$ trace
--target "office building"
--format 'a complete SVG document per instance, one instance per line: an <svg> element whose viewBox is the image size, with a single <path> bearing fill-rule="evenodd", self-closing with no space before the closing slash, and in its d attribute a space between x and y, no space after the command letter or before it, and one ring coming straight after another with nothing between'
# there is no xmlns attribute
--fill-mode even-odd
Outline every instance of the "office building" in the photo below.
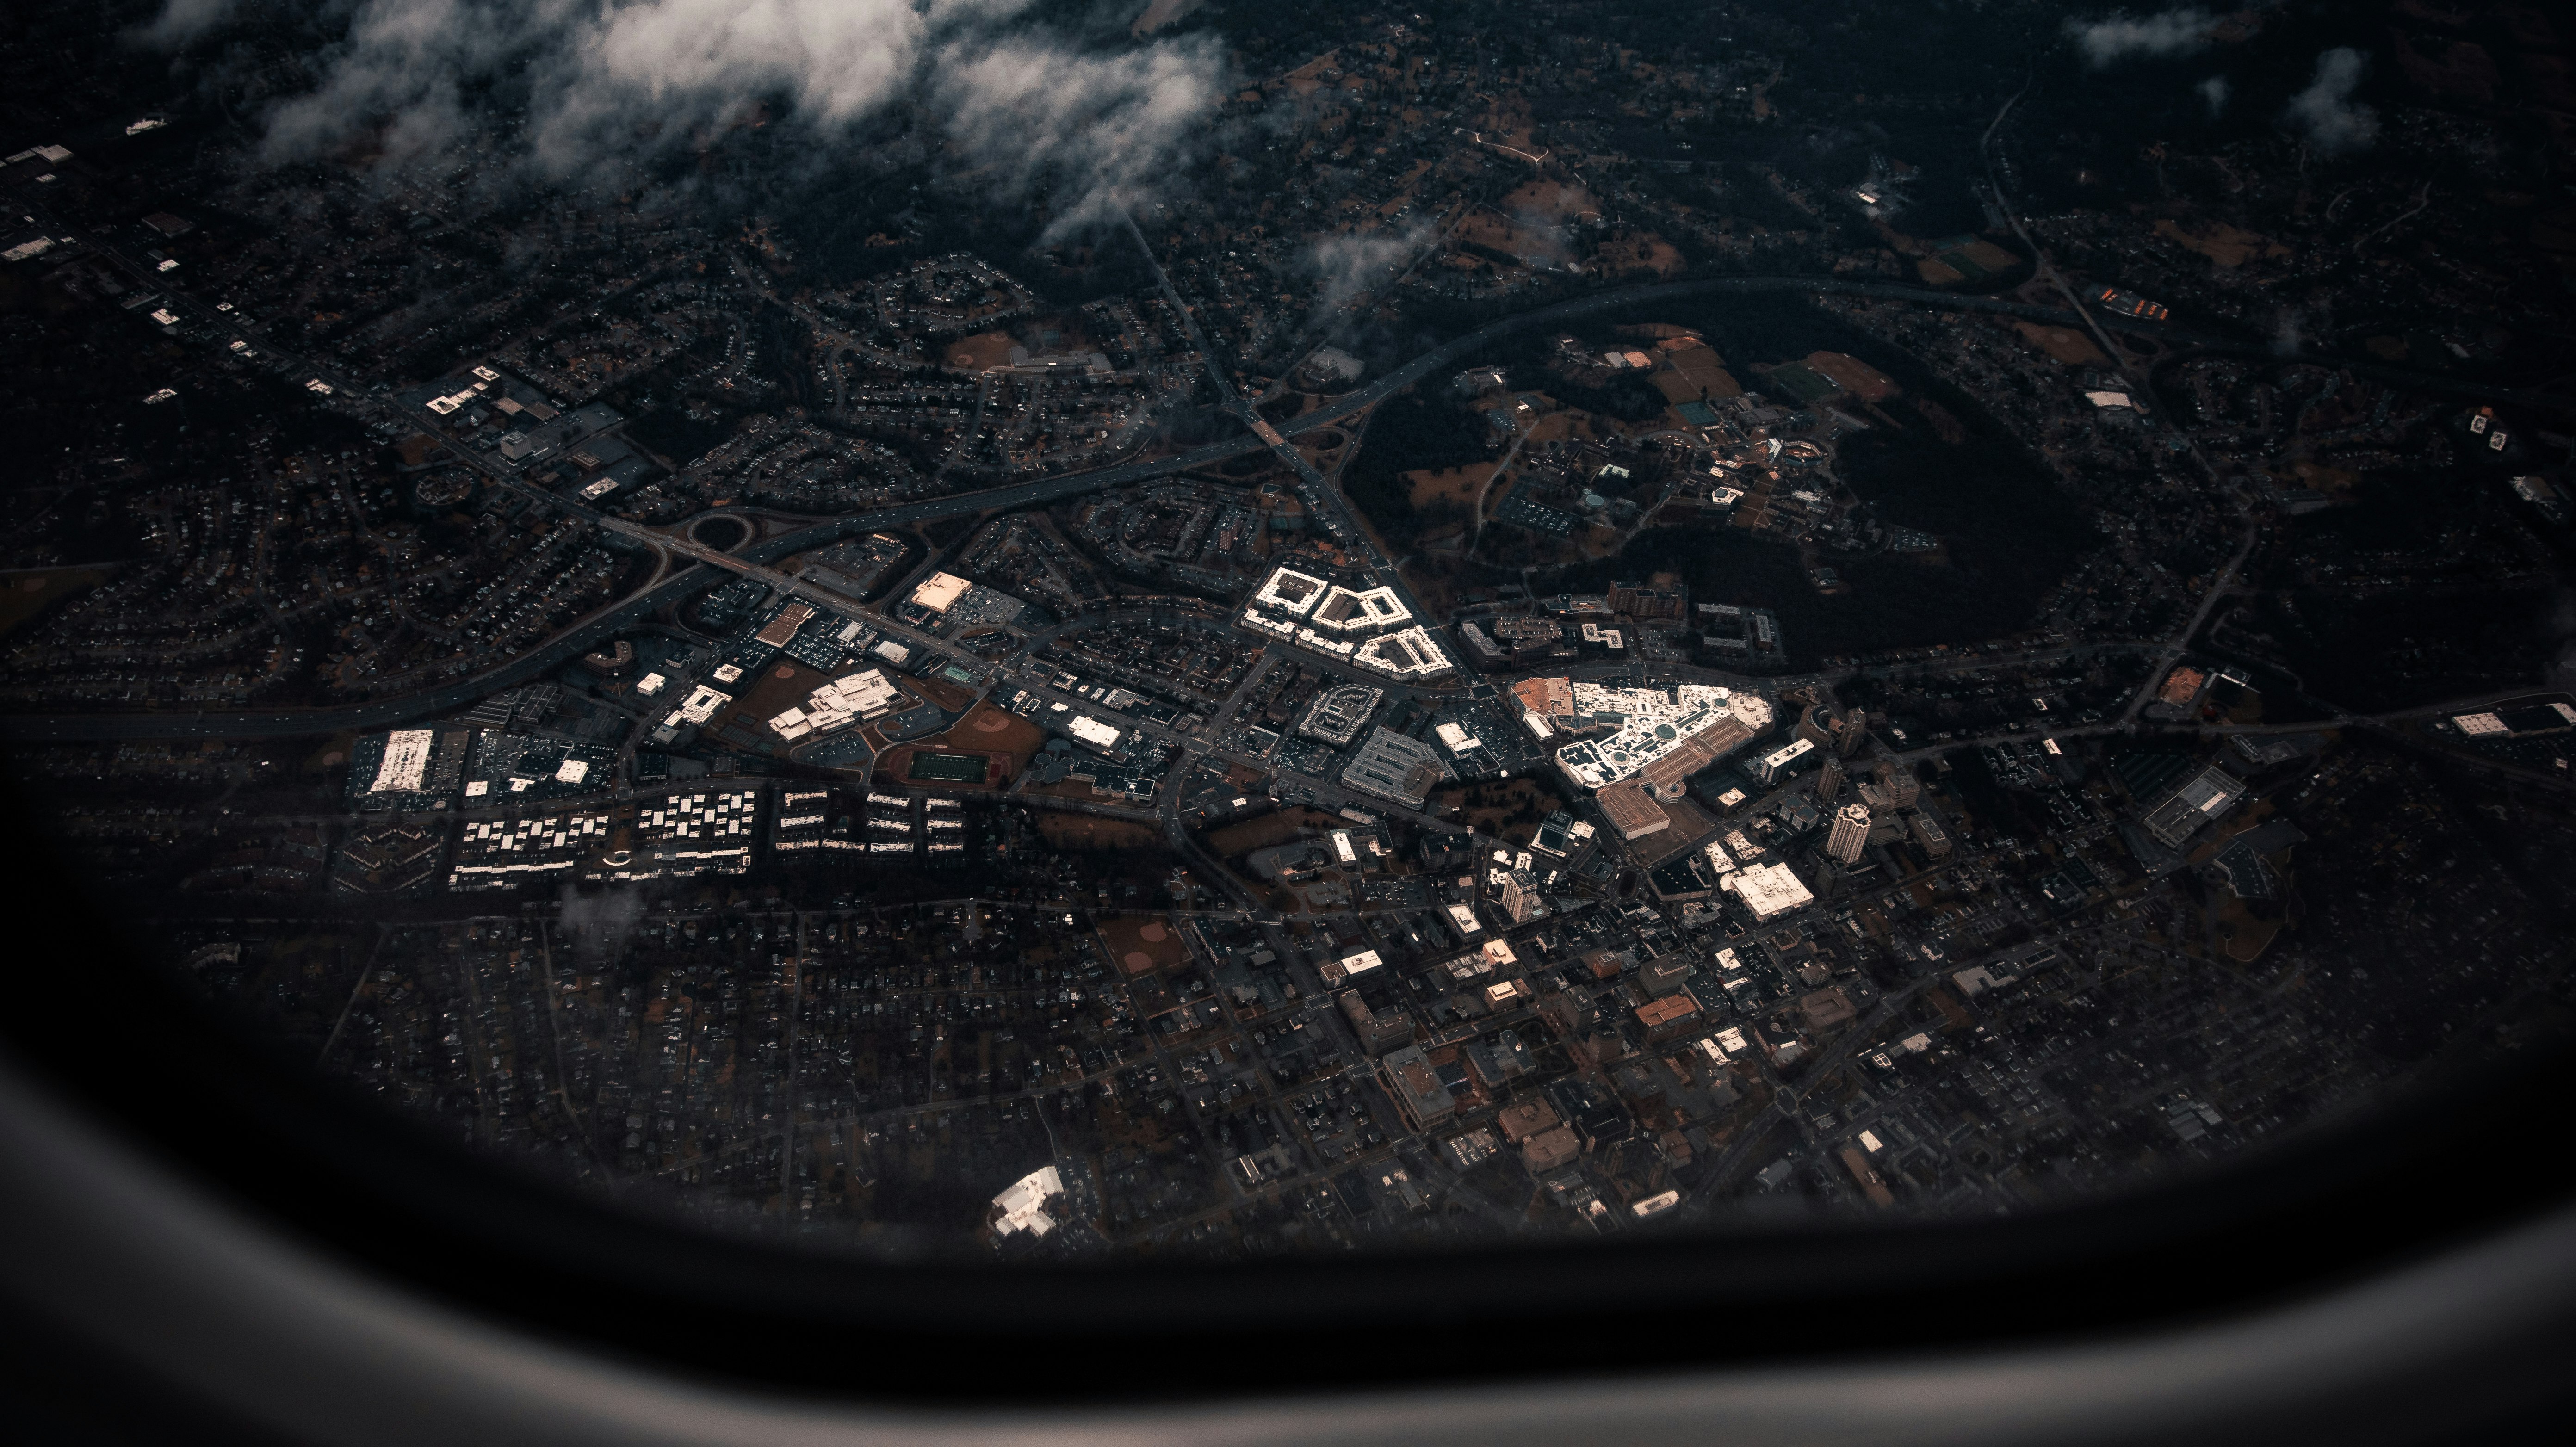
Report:
<svg viewBox="0 0 2576 1447"><path fill-rule="evenodd" d="M1759 924L1812 904L1814 897L1787 864L1751 864L1722 876L1719 881L1719 888L1738 897Z"/></svg>
<svg viewBox="0 0 2576 1447"><path fill-rule="evenodd" d="M1746 768L1756 782L1767 786L1772 785L1817 761L1819 750L1809 739L1799 738L1780 748L1757 758Z"/></svg>
<svg viewBox="0 0 2576 1447"><path fill-rule="evenodd" d="M1342 781L1355 789L1417 809L1422 807L1430 791L1452 775L1434 747L1379 725L1359 753L1342 772Z"/></svg>
<svg viewBox="0 0 2576 1447"><path fill-rule="evenodd" d="M1881 762L1879 770L1879 787L1891 806L1898 808L1910 808L1916 804L1920 795L1920 782L1910 768L1893 760Z"/></svg>
<svg viewBox="0 0 2576 1447"><path fill-rule="evenodd" d="M1826 847L1827 854L1839 862L1848 865L1857 863L1862 856L1870 834L1872 818L1870 809L1865 804L1853 803L1842 807L1835 814Z"/></svg>
<svg viewBox="0 0 2576 1447"><path fill-rule="evenodd" d="M1454 1109L1450 1093L1420 1048L1408 1044L1389 1053L1378 1061L1376 1075L1410 1131L1418 1133L1448 1121Z"/></svg>
<svg viewBox="0 0 2576 1447"><path fill-rule="evenodd" d="M1687 591L1648 588L1640 580L1614 580L1608 586L1606 601L1612 610L1622 615L1643 620L1681 619L1688 610Z"/></svg>
<svg viewBox="0 0 2576 1447"><path fill-rule="evenodd" d="M1343 990L1337 998L1337 1004L1349 1020L1365 1051L1372 1057L1384 1056L1388 1051L1410 1045L1416 1028L1409 1014L1401 1010L1373 1011L1356 990Z"/></svg>
<svg viewBox="0 0 2576 1447"><path fill-rule="evenodd" d="M2242 797L2246 787L2214 763L2187 779L2147 812L2142 822L2149 835L2167 848L2176 849L2201 828L2227 812Z"/></svg>

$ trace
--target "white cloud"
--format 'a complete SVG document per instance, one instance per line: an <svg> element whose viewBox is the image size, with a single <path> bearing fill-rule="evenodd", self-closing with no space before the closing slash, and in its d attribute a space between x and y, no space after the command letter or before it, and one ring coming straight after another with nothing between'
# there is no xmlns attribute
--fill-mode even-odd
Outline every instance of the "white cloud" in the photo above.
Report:
<svg viewBox="0 0 2576 1447"><path fill-rule="evenodd" d="M560 36L571 9L570 0L538 0L524 5L505 0L366 0L351 14L345 35L314 58L322 81L314 91L278 103L267 113L261 156L272 162L305 159L344 144L388 121L382 145L389 158L404 159L445 146L469 125L469 87L494 79L503 66Z"/></svg>
<svg viewBox="0 0 2576 1447"><path fill-rule="evenodd" d="M2126 59L2172 57L2205 48L2216 20L2208 11L2197 8L2180 8L2141 18L2119 13L2093 22L2068 19L2064 28L2076 41L2091 66L2098 68Z"/></svg>
<svg viewBox="0 0 2576 1447"><path fill-rule="evenodd" d="M994 43L961 40L940 55L930 93L948 132L968 162L985 167L1014 195L1048 182L1057 190L1051 230L1092 221L1126 198L1153 190L1196 152L1221 95L1222 52L1210 42L1185 40L1124 52L1075 53L1023 37Z"/></svg>
<svg viewBox="0 0 2576 1447"><path fill-rule="evenodd" d="M234 8L234 0L166 0L163 10L153 22L133 34L144 44L166 49L174 49L190 43L228 20Z"/></svg>
<svg viewBox="0 0 2576 1447"><path fill-rule="evenodd" d="M531 116L538 153L555 170L569 170L600 148L614 149L640 126L673 134L731 117L768 94L792 98L800 121L827 132L866 118L895 100L913 79L932 31L960 16L1006 15L1011 8L955 3L920 6L890 0L613 0L565 28L547 47L543 110Z"/></svg>
<svg viewBox="0 0 2576 1447"><path fill-rule="evenodd" d="M1335 233L1316 240L1305 261L1320 283L1315 315L1321 319L1369 287L1385 284L1393 273L1418 252L1431 233L1427 225L1417 224L1401 233Z"/></svg>
<svg viewBox="0 0 2576 1447"><path fill-rule="evenodd" d="M2284 123L2305 136L2309 144L2328 156L2366 149L2376 140L2380 122L2373 108L2350 100L2367 73L2369 61L2365 52L2352 48L2339 48L2321 53L2310 86L2293 97L2283 114Z"/></svg>
<svg viewBox="0 0 2576 1447"><path fill-rule="evenodd" d="M1032 0L321 0L347 17L345 34L310 57L319 85L269 110L261 152L272 163L314 157L366 135L393 161L434 151L492 115L491 98L526 107L520 146L540 174L557 179L694 139L773 99L820 146L841 140L869 121L903 114L949 142L949 158L1015 197L1042 186L1055 196L1057 221L1096 212L1115 194L1150 190L1191 158L1226 88L1223 49L1199 37L1101 49L1027 20ZM223 19L233 0L171 0L145 37L179 45Z"/></svg>

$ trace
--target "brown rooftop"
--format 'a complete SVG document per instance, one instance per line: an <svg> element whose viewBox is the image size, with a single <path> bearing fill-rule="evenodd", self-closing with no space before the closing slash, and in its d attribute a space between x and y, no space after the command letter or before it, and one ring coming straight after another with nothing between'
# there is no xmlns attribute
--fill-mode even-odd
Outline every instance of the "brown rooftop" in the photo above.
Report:
<svg viewBox="0 0 2576 1447"><path fill-rule="evenodd" d="M1543 1098L1533 1098L1504 1107L1499 1114L1498 1124L1507 1143L1516 1144L1557 1124L1560 1119L1551 1105Z"/></svg>
<svg viewBox="0 0 2576 1447"><path fill-rule="evenodd" d="M1670 995L1652 1000L1636 1008L1635 1013L1640 1022L1650 1028L1663 1026L1698 1012L1698 1004L1686 989Z"/></svg>
<svg viewBox="0 0 2576 1447"><path fill-rule="evenodd" d="M811 604L793 601L755 635L758 642L771 647L783 647L792 640L799 627L814 616L817 611Z"/></svg>
<svg viewBox="0 0 2576 1447"><path fill-rule="evenodd" d="M1596 799L1610 825L1625 839L1633 839L1668 828L1671 820L1665 810L1634 781L1624 781L1606 786L1596 794Z"/></svg>

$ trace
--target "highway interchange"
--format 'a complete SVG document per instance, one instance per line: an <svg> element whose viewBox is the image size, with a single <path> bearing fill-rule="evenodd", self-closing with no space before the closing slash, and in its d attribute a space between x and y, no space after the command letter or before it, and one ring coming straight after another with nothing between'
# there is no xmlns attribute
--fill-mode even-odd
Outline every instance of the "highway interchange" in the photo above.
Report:
<svg viewBox="0 0 2576 1447"><path fill-rule="evenodd" d="M1247 421L1246 434L1166 455L834 517L795 516L735 507L710 509L664 529L642 528L526 483L451 435L445 438L458 458L501 483L659 553L663 566L647 586L491 669L402 696L324 708L19 716L0 720L0 738L20 742L294 736L386 727L451 711L489 693L533 681L740 571L782 580L766 566L852 535L1043 504L1205 467L1269 448L1295 456L1252 430L1270 431L1238 396L1202 341L1200 351L1235 414ZM1874 297L1949 309L1988 312L2057 325L2107 326L2196 350L2270 354L2248 341L2001 300L1884 283L1801 276L1712 277L1626 287L1575 297L1499 319L1440 345L1275 430L1287 439L1360 417L1385 398L1454 366L1506 334L1654 302L1709 295L1780 293ZM443 434L433 421L366 393L367 382L282 348L244 315L201 299L169 293L163 304L204 324L257 341L290 375L307 376L333 389L327 404L366 418ZM2333 364L2430 390L2446 390L2556 411L2568 405L2556 396L2484 387L2334 357ZM1386 563L1353 520L1345 497L1298 458L1301 487L1337 535L1350 539L1379 567ZM752 536L726 556L686 541L689 530L712 516L738 516L753 526ZM139 287L159 285L151 271L111 246L52 215L47 226L124 269ZM1183 318L1191 314L1156 264L1158 282ZM2224 591L2214 586L2203 599L2197 622ZM2187 629L2166 642L2170 653L2190 637Z"/></svg>

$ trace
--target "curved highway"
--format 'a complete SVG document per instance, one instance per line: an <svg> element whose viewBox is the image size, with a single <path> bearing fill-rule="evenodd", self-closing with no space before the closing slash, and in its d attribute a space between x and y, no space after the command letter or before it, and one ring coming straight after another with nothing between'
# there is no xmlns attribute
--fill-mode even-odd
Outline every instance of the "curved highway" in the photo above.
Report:
<svg viewBox="0 0 2576 1447"><path fill-rule="evenodd" d="M539 678L670 605L721 581L723 571L697 564L679 570L508 663L431 690L362 704L293 711L22 716L0 720L0 739L22 742L224 737L278 737L384 727L457 708L481 696ZM1645 303L1711 294L1796 292L1873 297L2064 325L2083 324L2072 312L1994 298L1882 283L1799 276L1706 278L1635 286L1569 299L1500 319L1439 345L1371 383L1277 428L1292 436L1339 423L1514 332ZM763 565L863 532L1044 503L1210 465L1269 448L1259 436L1245 435L1163 457L935 498L843 517L811 519L808 525L742 546L733 555ZM2494 387L2330 357L2312 359L2422 390L2479 396L2551 411L2570 411L2569 400L2549 394ZM2104 317L2104 325L2207 351L2282 358L2261 344ZM587 516L589 511L554 497L550 502ZM753 514L757 509L722 509L723 513Z"/></svg>

